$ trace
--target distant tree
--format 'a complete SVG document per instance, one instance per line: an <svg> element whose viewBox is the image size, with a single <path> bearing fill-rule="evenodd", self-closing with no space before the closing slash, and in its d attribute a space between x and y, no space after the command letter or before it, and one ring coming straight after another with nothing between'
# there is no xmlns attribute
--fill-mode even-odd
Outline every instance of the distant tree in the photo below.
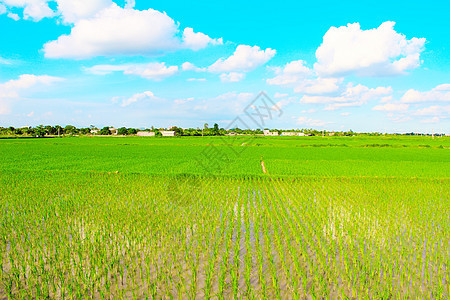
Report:
<svg viewBox="0 0 450 300"><path fill-rule="evenodd" d="M80 128L79 131L81 134L85 135L90 133L91 129L86 127L87 128Z"/></svg>
<svg viewBox="0 0 450 300"><path fill-rule="evenodd" d="M205 122L204 127L205 130L209 128L209 126L207 122L206 124Z"/></svg>
<svg viewBox="0 0 450 300"><path fill-rule="evenodd" d="M43 125L39 126L34 129L34 133L36 136L37 137L44 137L46 133L46 132L43 126L41 126Z"/></svg>
<svg viewBox="0 0 450 300"><path fill-rule="evenodd" d="M177 136L182 136L183 134L183 129L179 127L175 126L172 127L173 132L174 130Z"/></svg>
<svg viewBox="0 0 450 300"><path fill-rule="evenodd" d="M215 123L212 130L211 131L211 135L216 135L214 136L220 135L219 126L217 123Z"/></svg>
<svg viewBox="0 0 450 300"><path fill-rule="evenodd" d="M109 127L106 127L102 128L99 132L100 135L111 135L111 133L109 129Z"/></svg>
<svg viewBox="0 0 450 300"><path fill-rule="evenodd" d="M64 127L64 133L67 134L76 134L78 131L76 127L71 125L66 125L68 126Z"/></svg>
<svg viewBox="0 0 450 300"><path fill-rule="evenodd" d="M137 130L134 128L129 128L128 130L128 134L133 135L137 134Z"/></svg>
<svg viewBox="0 0 450 300"><path fill-rule="evenodd" d="M118 129L118 135L128 135L128 129L124 127L122 127Z"/></svg>

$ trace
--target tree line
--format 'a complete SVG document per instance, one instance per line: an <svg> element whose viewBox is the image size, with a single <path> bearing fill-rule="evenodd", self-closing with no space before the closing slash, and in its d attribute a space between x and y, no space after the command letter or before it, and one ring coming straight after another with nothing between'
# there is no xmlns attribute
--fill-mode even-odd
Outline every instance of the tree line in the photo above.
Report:
<svg viewBox="0 0 450 300"><path fill-rule="evenodd" d="M110 126L104 127L100 129L93 125L86 127L78 128L72 125L68 125L64 127L57 125L41 125L33 127L23 127L19 128L11 127L0 127L0 135L5 136L20 136L41 137L50 136L85 135L135 135L140 131L146 131L155 132L155 136L161 136L160 130L170 130L175 131L177 136L222 136L228 134L237 134L252 135L263 134L263 129L242 129L238 128L228 129L220 128L216 122L211 128L206 122L202 128L188 128L184 129L180 127L174 126L168 129L164 128L157 128L153 127L145 129L141 129L122 127L116 129ZM362 133L356 133L351 130L338 132L321 131L313 129L303 129L281 130L274 129L270 131L277 131L280 135L284 132L299 132L312 136L330 135L339 136L348 136L361 135ZM364 133L364 135L381 135L381 133Z"/></svg>

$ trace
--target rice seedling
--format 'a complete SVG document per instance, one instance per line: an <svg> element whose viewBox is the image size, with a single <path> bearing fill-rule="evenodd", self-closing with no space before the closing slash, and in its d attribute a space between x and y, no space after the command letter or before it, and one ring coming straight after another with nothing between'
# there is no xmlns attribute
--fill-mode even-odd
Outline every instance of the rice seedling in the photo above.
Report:
<svg viewBox="0 0 450 300"><path fill-rule="evenodd" d="M274 299L330 298L428 298L445 299L450 296L449 262L450 258L450 180L448 176L430 177L431 171L415 171L420 177L403 176L399 170L394 178L382 176L358 176L359 168L349 161L341 176L326 175L325 165L315 176L305 176L299 172L293 176L295 165L278 168L278 160L269 154L284 147L293 152L291 142L279 145L276 139L270 139L263 159L271 175L262 173L259 157L248 159L254 166L255 176L244 176L232 166L223 174L199 174L196 168L189 175L184 172L164 174L168 168L175 170L178 160L144 173L134 170L113 172L126 164L112 165L110 170L101 169L77 171L65 168L68 160L62 160L54 171L45 171L42 166L28 169L23 161L21 171L10 167L10 162L1 161L0 185L0 298L72 298L189 299L267 298ZM356 148L392 150L397 147L361 147L344 147L351 152ZM434 161L427 161L429 169L441 158L446 166L448 159L437 154ZM80 148L94 146L81 139ZM439 151L447 150L428 147L419 151ZM350 169L356 170L353 176L347 176ZM448 169L439 171L448 175ZM187 165L191 162L180 160Z"/></svg>

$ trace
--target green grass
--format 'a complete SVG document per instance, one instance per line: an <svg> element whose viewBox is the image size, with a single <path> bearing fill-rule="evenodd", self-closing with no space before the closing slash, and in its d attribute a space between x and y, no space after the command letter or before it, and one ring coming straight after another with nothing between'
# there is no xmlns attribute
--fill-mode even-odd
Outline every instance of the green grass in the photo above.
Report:
<svg viewBox="0 0 450 300"><path fill-rule="evenodd" d="M231 298L280 299L324 298L399 299L405 298L446 299L450 296L449 260L450 227L450 139L425 137L331 138L259 138L249 141L244 137L233 139L207 138L151 138L82 137L72 138L0 140L0 299L15 298L131 298L227 299ZM212 148L228 156L210 174L199 165L197 158L205 160L201 153ZM263 175L260 163L261 155L269 172Z"/></svg>
<svg viewBox="0 0 450 300"><path fill-rule="evenodd" d="M97 137L91 138L78 138L28 139L0 140L0 170L20 170L39 171L47 170L77 172L91 171L154 174L193 174L202 175L206 173L204 168L198 163L197 159L203 161L208 171L216 175L261 175L260 157L262 157L271 176L335 176L430 177L448 177L450 173L450 138L402 137L398 138L361 138L357 137L337 138L308 137L302 138L249 138L245 137L221 139L193 137L173 138ZM216 150L226 155L227 160L214 159L208 160L202 153L210 150L212 154ZM220 167L212 168L217 162Z"/></svg>

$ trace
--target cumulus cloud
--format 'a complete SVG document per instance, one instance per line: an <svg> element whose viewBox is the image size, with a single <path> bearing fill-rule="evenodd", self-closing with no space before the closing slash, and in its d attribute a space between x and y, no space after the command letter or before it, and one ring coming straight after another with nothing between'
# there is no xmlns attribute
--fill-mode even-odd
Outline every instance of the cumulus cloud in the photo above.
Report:
<svg viewBox="0 0 450 300"><path fill-rule="evenodd" d="M224 73L220 75L220 78L222 82L236 82L240 81L245 78L245 74L243 73L233 72L229 72L231 73Z"/></svg>
<svg viewBox="0 0 450 300"><path fill-rule="evenodd" d="M302 125L314 127L322 127L332 123L333 122L328 122L320 120L309 118L303 116L298 118L297 118L296 122L298 125Z"/></svg>
<svg viewBox="0 0 450 300"><path fill-rule="evenodd" d="M165 14L152 9L142 11L122 8L113 3L112 5L96 14L93 18L81 20L75 24L69 35L62 35L55 41L48 42L44 46L45 56L51 58L73 58L80 59L98 56L121 55L148 55L157 54L177 47L177 42L175 35L177 32L177 24L169 17Z"/></svg>
<svg viewBox="0 0 450 300"><path fill-rule="evenodd" d="M27 91L32 88L36 88L43 85L48 85L65 80L63 78L44 75L39 76L30 74L23 74L17 79L10 80L4 83L0 84L0 114L8 114L11 110L10 105L12 100L16 100L20 99L21 95Z"/></svg>
<svg viewBox="0 0 450 300"><path fill-rule="evenodd" d="M126 0L125 8L130 9L134 8L135 4L135 0Z"/></svg>
<svg viewBox="0 0 450 300"><path fill-rule="evenodd" d="M94 17L97 13L106 8L110 7L114 3L110 0L57 0L57 5L58 11L62 18L65 23L75 23L82 19L86 19Z"/></svg>
<svg viewBox="0 0 450 300"><path fill-rule="evenodd" d="M276 85L293 88L296 93L319 95L335 93L340 89L340 85L344 80L341 78L325 78L317 77L311 69L306 66L304 60L298 60L287 63L284 67L270 67L275 73L276 77L265 80L270 85Z"/></svg>
<svg viewBox="0 0 450 300"><path fill-rule="evenodd" d="M302 60L293 61L288 63L283 67L271 67L275 71L276 77L266 80L267 83L271 85L276 85L291 86L299 84L300 81L308 77L311 73L311 69L305 66L305 62Z"/></svg>
<svg viewBox="0 0 450 300"><path fill-rule="evenodd" d="M401 102L406 103L434 102L450 102L450 84L441 84L429 91L423 92L418 91L413 89L408 90L401 98Z"/></svg>
<svg viewBox="0 0 450 300"><path fill-rule="evenodd" d="M122 72L126 75L134 75L142 77L150 80L159 81L168 77L175 75L178 71L178 66L166 66L165 63L149 63L147 64L135 64L113 65L98 65L84 69L88 72L98 75L106 75L115 72Z"/></svg>
<svg viewBox="0 0 450 300"><path fill-rule="evenodd" d="M81 0L76 1L68 0L59 0L59 9L65 21L74 23L70 34L60 36L57 40L46 43L43 49L46 57L53 58L85 59L97 56L132 55L139 55L150 56L185 48L196 50L203 48L209 45L221 44L223 39L213 39L200 32L195 33L192 28L186 28L182 38L179 37L178 23L164 13L151 9L140 11L129 7L123 8L108 0L97 0L93 1Z"/></svg>
<svg viewBox="0 0 450 300"><path fill-rule="evenodd" d="M135 103L139 101L148 100L155 100L160 98L155 97L155 95L150 91L146 91L142 93L138 93L129 98L123 100L121 104L122 107L125 107L131 104Z"/></svg>
<svg viewBox="0 0 450 300"><path fill-rule="evenodd" d="M392 94L392 87L385 87L369 88L363 85L359 84L355 86L350 82L345 89L337 96L309 95L304 95L300 100L301 103L306 104L329 104L324 110L334 110L345 107L358 106L365 104L370 101L379 99L389 94Z"/></svg>
<svg viewBox="0 0 450 300"><path fill-rule="evenodd" d="M182 38L185 47L193 50L197 50L202 49L208 46L209 44L214 45L222 45L223 43L223 39L221 38L217 39L213 39L211 38L207 35L200 32L195 33L192 28L188 27L184 29Z"/></svg>
<svg viewBox="0 0 450 300"><path fill-rule="evenodd" d="M388 112L397 111L404 111L408 110L409 106L408 104L400 103L385 103L387 104L378 105L372 108L372 110L379 111L390 111Z"/></svg>
<svg viewBox="0 0 450 300"><path fill-rule="evenodd" d="M201 82L208 81L204 78L188 78L187 81L191 81L189 82L196 81Z"/></svg>
<svg viewBox="0 0 450 300"><path fill-rule="evenodd" d="M53 10L49 6L48 1L44 0L2 0L6 13L6 9L5 5L8 7L23 8L23 18L27 20L39 21L44 18L49 17L53 17L55 14ZM14 19L19 15L10 13L8 16Z"/></svg>
<svg viewBox="0 0 450 300"><path fill-rule="evenodd" d="M426 119L419 121L422 123L439 123L441 119L438 117L433 117L431 118Z"/></svg>
<svg viewBox="0 0 450 300"><path fill-rule="evenodd" d="M359 23L348 24L339 28L331 27L326 33L323 38L323 42L316 52L317 63L315 63L314 68L319 75L328 76L333 76L353 73L354 74L364 76L380 76L401 74L405 74L407 70L416 68L421 65L420 55L424 48L426 38L412 38L408 40L403 34L397 33L394 29L395 22L388 21L381 24L378 28L367 30L361 30Z"/></svg>
<svg viewBox="0 0 450 300"><path fill-rule="evenodd" d="M8 13L7 16L12 19L16 21L20 20L20 16L18 14L12 13Z"/></svg>
<svg viewBox="0 0 450 300"><path fill-rule="evenodd" d="M431 106L419 109L413 113L413 115L420 116L450 116L450 105L444 106L434 105L432 106Z"/></svg>
<svg viewBox="0 0 450 300"><path fill-rule="evenodd" d="M215 73L243 72L248 72L255 69L260 66L266 63L276 54L276 50L269 48L265 50L261 50L259 46L238 45L234 53L230 57L226 58L221 58L218 60L208 68L209 71Z"/></svg>
<svg viewBox="0 0 450 300"><path fill-rule="evenodd" d="M194 110L199 111L206 112L210 114L214 113L217 114L229 114L236 115L242 113L243 109L252 101L254 97L253 93L238 92L232 91L233 92L228 92L212 98L204 99L199 101L193 106Z"/></svg>
<svg viewBox="0 0 450 300"><path fill-rule="evenodd" d="M343 78L322 78L318 78L310 79L306 79L302 81L294 88L294 92L298 93L319 95L328 94L337 92L340 88L340 84L343 82Z"/></svg>
<svg viewBox="0 0 450 300"><path fill-rule="evenodd" d="M24 74L19 76L19 79L10 80L5 83L0 84L0 98L15 98L19 96L19 92L38 85L49 85L53 83L58 82L63 80L63 78L50 76L46 75L40 75L40 76L29 74Z"/></svg>
<svg viewBox="0 0 450 300"><path fill-rule="evenodd" d="M197 67L193 64L189 62L186 62L182 64L181 69L184 71L189 71L202 72L206 71L206 69Z"/></svg>

